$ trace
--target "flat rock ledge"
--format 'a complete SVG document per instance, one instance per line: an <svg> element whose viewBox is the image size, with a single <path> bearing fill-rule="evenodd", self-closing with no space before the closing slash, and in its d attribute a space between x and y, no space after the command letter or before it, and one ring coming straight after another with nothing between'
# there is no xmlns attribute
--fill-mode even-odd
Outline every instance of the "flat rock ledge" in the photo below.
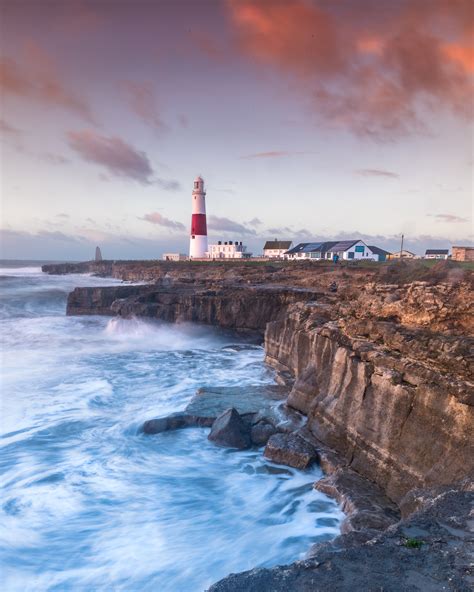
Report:
<svg viewBox="0 0 474 592"><path fill-rule="evenodd" d="M372 531L379 531L384 530L400 520L400 511L396 504L389 500L380 488L375 484L362 477L358 473L347 467L338 468L334 473L321 479L314 484L314 488L337 500L346 516L341 528L342 533L365 530Z"/></svg>
<svg viewBox="0 0 474 592"><path fill-rule="evenodd" d="M408 518L393 525L381 533L373 530L357 531L342 535L330 542L319 545L311 558L288 565L271 568L259 568L237 574L231 574L209 588L208 592L353 592L471 592L474 585L474 571L472 560L474 549L473 515L474 492L448 486L441 494L439 490L434 495L429 491L425 493L423 506Z"/></svg>
<svg viewBox="0 0 474 592"><path fill-rule="evenodd" d="M199 389L184 410L170 415L145 421L140 431L148 435L161 433L167 431L192 427L210 427L219 416L232 408L239 414L249 427L254 444L260 446L265 445L269 437L277 431L291 432L303 426L306 419L300 413L290 409L284 404L288 391L287 387L280 385L257 385L246 387L216 387Z"/></svg>

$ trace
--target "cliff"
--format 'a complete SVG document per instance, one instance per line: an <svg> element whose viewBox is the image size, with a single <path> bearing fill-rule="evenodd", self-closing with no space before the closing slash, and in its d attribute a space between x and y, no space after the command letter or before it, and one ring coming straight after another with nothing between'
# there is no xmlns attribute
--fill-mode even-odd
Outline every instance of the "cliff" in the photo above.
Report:
<svg viewBox="0 0 474 592"><path fill-rule="evenodd" d="M269 320L281 317L290 305L296 302L312 300L320 296L316 291L299 288L292 288L273 286L219 286L175 284L171 285L167 282L162 282L153 286L117 286L93 288L77 288L69 294L67 305L67 315L94 314L116 315L125 317L142 316L170 322L193 322L219 326L230 329L259 331L262 335Z"/></svg>
<svg viewBox="0 0 474 592"><path fill-rule="evenodd" d="M405 494L412 488L448 484L474 472L474 392L470 367L473 340L434 333L416 328L400 327L397 323L376 318L360 319L348 316L329 321L328 316L336 316L336 311L314 306L295 304L284 318L269 323L265 335L266 362L278 369L294 374L296 379L287 404L308 416L308 426L315 437L341 454L349 466L381 487L391 499L400 502Z"/></svg>

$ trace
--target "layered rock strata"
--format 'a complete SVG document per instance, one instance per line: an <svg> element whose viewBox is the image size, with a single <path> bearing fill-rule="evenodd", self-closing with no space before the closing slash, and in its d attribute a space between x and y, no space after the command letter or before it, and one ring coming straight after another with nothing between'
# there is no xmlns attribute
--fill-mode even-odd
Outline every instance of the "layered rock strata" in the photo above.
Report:
<svg viewBox="0 0 474 592"><path fill-rule="evenodd" d="M143 285L113 286L94 288L77 288L69 294L67 304L67 315L96 314L118 315L124 317L141 316L171 322L191 322L208 324L230 329L264 332L267 322L284 314L290 304L300 301L307 301L320 297L318 293L309 289L272 286L218 286L175 284L169 285L165 282L154 286Z"/></svg>
<svg viewBox="0 0 474 592"><path fill-rule="evenodd" d="M278 369L293 373L296 379L287 404L308 416L308 429L316 438L337 451L354 470L378 484L397 503L412 488L448 484L474 472L474 392L469 364L472 340L401 327L387 320L342 318L331 320L335 312L324 307L295 304L284 318L268 323L265 338L266 362Z"/></svg>

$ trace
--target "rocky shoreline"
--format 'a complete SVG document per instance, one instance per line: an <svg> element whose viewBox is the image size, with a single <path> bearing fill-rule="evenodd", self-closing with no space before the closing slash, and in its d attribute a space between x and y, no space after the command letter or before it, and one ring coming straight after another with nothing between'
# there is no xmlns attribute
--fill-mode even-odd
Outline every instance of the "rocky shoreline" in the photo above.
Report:
<svg viewBox="0 0 474 592"><path fill-rule="evenodd" d="M286 566L231 575L210 588L215 592L246 590L469 590L473 583L473 567L469 560L469 545L474 545L469 513L474 502L474 424L472 276L455 268L436 269L431 281L411 281L412 269L395 269L386 281L390 271L323 268L300 266L181 266L116 262L45 266L46 273L89 272L152 284L75 289L68 297L67 314L101 314L150 317L170 322L198 322L241 331L253 331L264 335L266 362L277 370L289 396L278 403L279 415L275 417L275 400L268 406L260 393L222 393L212 413L202 415L202 405L216 398L216 393L198 397L184 413L151 420L143 428L147 434L194 425L211 426L220 445L224 434L232 432L231 446L236 443L265 445L265 455L274 461L295 465L317 457L326 476L314 486L337 499L347 515L341 536L310 551L307 560ZM328 288L337 279L337 292ZM247 401L249 406L239 407L239 401Z"/></svg>

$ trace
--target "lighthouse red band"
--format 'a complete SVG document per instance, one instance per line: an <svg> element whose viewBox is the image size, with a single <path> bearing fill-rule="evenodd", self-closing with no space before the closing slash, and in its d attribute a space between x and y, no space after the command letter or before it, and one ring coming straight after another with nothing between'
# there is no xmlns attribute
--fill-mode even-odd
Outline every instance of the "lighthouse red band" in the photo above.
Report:
<svg viewBox="0 0 474 592"><path fill-rule="evenodd" d="M206 215L204 214L192 214L191 231L191 235L207 236L207 232Z"/></svg>
<svg viewBox="0 0 474 592"><path fill-rule="evenodd" d="M208 245L206 215L204 180L199 175L194 181L192 196L192 215L190 241L190 249L189 253L191 259L207 257Z"/></svg>

